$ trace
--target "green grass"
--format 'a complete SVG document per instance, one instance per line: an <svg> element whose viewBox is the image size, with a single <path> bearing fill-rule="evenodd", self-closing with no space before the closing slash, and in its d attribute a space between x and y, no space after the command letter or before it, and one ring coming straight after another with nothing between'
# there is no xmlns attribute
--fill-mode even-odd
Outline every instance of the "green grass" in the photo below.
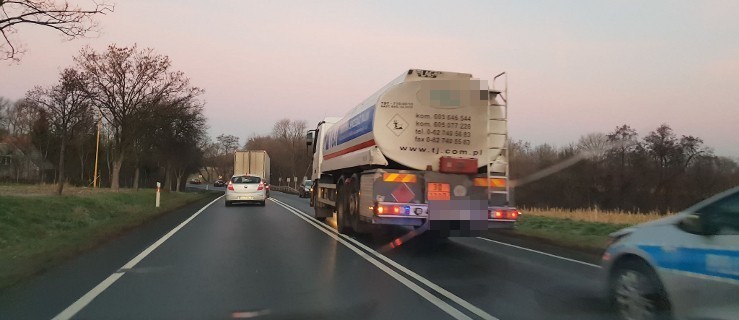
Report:
<svg viewBox="0 0 739 320"><path fill-rule="evenodd" d="M65 190L65 195L57 196L42 192L35 194L0 194L0 288L8 286L57 264L62 261L177 207L211 196L211 193L162 193L161 208L154 208L155 194L153 190L123 191L117 193L106 190L77 190Z"/></svg>
<svg viewBox="0 0 739 320"><path fill-rule="evenodd" d="M515 230L509 233L541 239L559 245L592 251L601 250L605 248L608 238L608 234L626 227L630 226L630 224L620 224L596 222L579 221L568 219L538 216L522 214L519 219Z"/></svg>

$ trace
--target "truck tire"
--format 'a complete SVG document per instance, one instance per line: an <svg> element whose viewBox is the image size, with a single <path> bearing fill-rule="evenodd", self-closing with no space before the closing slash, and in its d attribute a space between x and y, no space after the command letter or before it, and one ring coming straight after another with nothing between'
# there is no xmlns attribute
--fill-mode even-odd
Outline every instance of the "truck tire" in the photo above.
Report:
<svg viewBox="0 0 739 320"><path fill-rule="evenodd" d="M311 200L311 204L314 208L314 218L321 222L325 222L328 216L333 216L334 208L330 207L323 203L316 201L319 190L317 186L313 191L310 196ZM326 178L321 178L318 182L327 183L332 183Z"/></svg>
<svg viewBox="0 0 739 320"><path fill-rule="evenodd" d="M345 179L343 175L337 184L337 193L336 206L337 218L336 216L337 231L342 234L350 235L352 233L351 226L351 216L348 210L348 190L350 189L349 185L344 183Z"/></svg>
<svg viewBox="0 0 739 320"><path fill-rule="evenodd" d="M359 212L360 208L359 190L360 190L360 179L358 175L354 174L351 178L351 182L347 186L347 204L348 212L350 216L349 220L352 228L354 232L361 234L370 233L369 226L365 222L361 221Z"/></svg>

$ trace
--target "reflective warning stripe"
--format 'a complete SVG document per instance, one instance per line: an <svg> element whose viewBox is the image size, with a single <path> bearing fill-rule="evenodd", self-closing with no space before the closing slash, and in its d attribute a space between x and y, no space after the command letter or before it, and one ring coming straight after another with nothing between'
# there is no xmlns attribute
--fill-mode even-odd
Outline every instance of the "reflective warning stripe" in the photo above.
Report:
<svg viewBox="0 0 739 320"><path fill-rule="evenodd" d="M506 179L500 178L490 178L490 182L489 186L496 188L504 188L506 185ZM474 181L474 185L476 186L487 187L488 185L488 180L485 178L475 178Z"/></svg>
<svg viewBox="0 0 739 320"><path fill-rule="evenodd" d="M417 182L417 176L414 174L392 173L384 173L383 176L383 181L388 182L398 182L413 183Z"/></svg>

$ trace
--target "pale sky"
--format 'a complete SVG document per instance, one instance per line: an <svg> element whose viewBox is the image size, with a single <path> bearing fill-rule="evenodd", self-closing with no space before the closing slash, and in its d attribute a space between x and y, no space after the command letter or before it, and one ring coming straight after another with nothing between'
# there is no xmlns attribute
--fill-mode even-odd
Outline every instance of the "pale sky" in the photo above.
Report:
<svg viewBox="0 0 739 320"><path fill-rule="evenodd" d="M35 85L53 85L60 69L73 64L72 58L86 44L99 51L112 43L154 48L156 52L170 56L176 69L184 71L196 86L204 88L210 135L234 134L244 143L249 135L269 133L274 122L280 118L305 119L312 128L322 117L342 115L405 70L414 68L471 73L485 80L502 71L509 73L509 127L512 138L563 146L590 132L608 132L623 124L630 124L642 136L666 122L679 134L700 136L719 155L739 157L739 29L739 1L308 1L242 1L118 0L115 12L98 18L104 32L98 38L64 41L51 30L33 26L19 26L19 35L27 52L19 65L0 61L0 96L17 100ZM70 2L86 5L89 1L79 0Z"/></svg>

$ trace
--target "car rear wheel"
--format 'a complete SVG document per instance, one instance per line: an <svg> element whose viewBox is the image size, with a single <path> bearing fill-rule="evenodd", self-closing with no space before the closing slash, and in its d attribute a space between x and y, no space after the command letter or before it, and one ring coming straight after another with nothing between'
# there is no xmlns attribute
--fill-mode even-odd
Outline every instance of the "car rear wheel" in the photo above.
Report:
<svg viewBox="0 0 739 320"><path fill-rule="evenodd" d="M232 206L232 203L229 201L225 201L225 206L228 207Z"/></svg>
<svg viewBox="0 0 739 320"><path fill-rule="evenodd" d="M618 265L612 275L609 294L611 302L623 319L632 320L658 320L671 319L670 305L665 291L655 272L652 268L642 261L636 260L630 260L622 263Z"/></svg>
<svg viewBox="0 0 739 320"><path fill-rule="evenodd" d="M261 206L265 206L266 205L266 201L262 201L258 204Z"/></svg>

